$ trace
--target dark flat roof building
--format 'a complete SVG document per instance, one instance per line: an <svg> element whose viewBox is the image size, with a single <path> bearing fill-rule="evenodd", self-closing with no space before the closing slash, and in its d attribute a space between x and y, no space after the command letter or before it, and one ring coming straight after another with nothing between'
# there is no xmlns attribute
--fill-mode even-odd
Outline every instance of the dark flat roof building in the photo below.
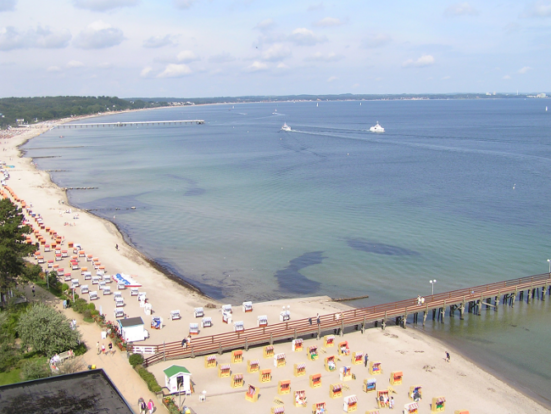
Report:
<svg viewBox="0 0 551 414"><path fill-rule="evenodd" d="M102 369L98 369L72 374L62 375L36 380L2 386L0 386L0 413L21 414L33 414L37 413L50 414L66 414L75 413L90 414L109 413L132 414L133 412L127 402Z"/></svg>

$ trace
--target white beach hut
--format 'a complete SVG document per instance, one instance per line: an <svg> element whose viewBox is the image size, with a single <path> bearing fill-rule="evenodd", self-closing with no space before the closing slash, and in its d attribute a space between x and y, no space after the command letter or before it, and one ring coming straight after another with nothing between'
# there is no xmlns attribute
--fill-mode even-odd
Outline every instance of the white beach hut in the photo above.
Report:
<svg viewBox="0 0 551 414"><path fill-rule="evenodd" d="M189 395L192 391L191 377L191 373L184 367L176 365L173 365L163 371L165 375L165 384L171 394L181 392L183 392Z"/></svg>
<svg viewBox="0 0 551 414"><path fill-rule="evenodd" d="M134 318L122 319L118 321L118 322L123 339L128 342L143 341L147 336L146 332L144 328L144 323L142 317L132 317Z"/></svg>

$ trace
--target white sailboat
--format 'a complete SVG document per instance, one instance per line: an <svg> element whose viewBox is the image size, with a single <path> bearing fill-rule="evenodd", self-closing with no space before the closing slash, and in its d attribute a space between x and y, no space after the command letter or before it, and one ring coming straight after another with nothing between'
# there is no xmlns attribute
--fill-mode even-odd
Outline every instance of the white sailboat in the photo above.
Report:
<svg viewBox="0 0 551 414"><path fill-rule="evenodd" d="M288 126L285 122L281 128L282 131L289 132L291 131L291 128L292 127Z"/></svg>
<svg viewBox="0 0 551 414"><path fill-rule="evenodd" d="M378 133L383 133L385 131L383 127L377 122L377 124L376 125L371 127L370 130L371 132Z"/></svg>
<svg viewBox="0 0 551 414"><path fill-rule="evenodd" d="M317 102L316 107L319 107L319 103L318 104Z"/></svg>

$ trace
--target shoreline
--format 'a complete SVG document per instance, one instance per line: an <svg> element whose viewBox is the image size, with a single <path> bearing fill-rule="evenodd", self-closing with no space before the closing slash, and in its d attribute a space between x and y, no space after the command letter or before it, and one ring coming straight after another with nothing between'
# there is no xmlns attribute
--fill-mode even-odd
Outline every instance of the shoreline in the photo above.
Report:
<svg viewBox="0 0 551 414"><path fill-rule="evenodd" d="M93 217L92 220L100 218L99 222L112 233L117 233L115 236L117 240L121 239L123 244L119 243L124 253L129 255L138 262L143 260L150 267L168 279L177 284L188 293L200 294L200 300L208 299L219 304L220 302L203 294L201 290L190 284L191 289L184 280L172 273L173 280L168 274L167 270L153 260L149 259L127 241L123 232L113 223L108 220L89 212L85 212ZM49 180L50 187L55 187L55 193L59 193L63 194L65 203L63 207L72 207L69 202L67 192L62 189L53 182L50 174L45 171L39 170L33 162L31 158L23 158L19 147L23 145L31 139L40 135L48 130L46 127L44 131L34 130L36 134L29 137L25 137L25 141L17 145L15 149L20 152L18 156L22 163L30 166L30 173L38 175ZM427 336L438 342L442 342L460 356L499 381L508 384L507 382L502 380L493 373L488 371L483 365L476 363L458 350L454 348L453 344L449 344L425 332L416 331L418 334ZM519 391L529 399L545 407L538 399L535 399L521 391ZM298 298L303 301L313 298ZM86 211L76 208L74 210L84 212ZM13 137L8 140L16 140L18 137ZM12 182L10 180L7 184L11 186ZM85 241L84 245L85 247L89 244ZM21 191L16 190L17 194ZM156 110L161 108L152 108ZM96 116L105 116L103 114ZM70 119L68 122L74 121ZM37 212L43 213L41 210ZM188 292L192 290L195 292ZM270 301L274 303L277 301Z"/></svg>

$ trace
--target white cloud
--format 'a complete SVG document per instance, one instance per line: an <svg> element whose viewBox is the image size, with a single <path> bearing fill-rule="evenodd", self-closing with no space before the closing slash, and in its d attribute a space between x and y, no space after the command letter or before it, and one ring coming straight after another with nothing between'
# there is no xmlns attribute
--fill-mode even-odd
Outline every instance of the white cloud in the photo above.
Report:
<svg viewBox="0 0 551 414"><path fill-rule="evenodd" d="M152 71L152 68L149 66L145 67L144 67L140 73L140 76L145 78L150 76Z"/></svg>
<svg viewBox="0 0 551 414"><path fill-rule="evenodd" d="M71 60L67 65L68 68L77 68L86 66L82 62L74 60Z"/></svg>
<svg viewBox="0 0 551 414"><path fill-rule="evenodd" d="M312 31L305 28L296 28L289 37L289 40L299 45L314 45L318 43L324 42L327 40L325 37L315 35Z"/></svg>
<svg viewBox="0 0 551 414"><path fill-rule="evenodd" d="M110 69L114 67L114 65L112 63L108 62L102 62L97 65L97 68L102 69Z"/></svg>
<svg viewBox="0 0 551 414"><path fill-rule="evenodd" d="M61 70L62 69L58 66L51 66L46 69L49 72L60 72Z"/></svg>
<svg viewBox="0 0 551 414"><path fill-rule="evenodd" d="M521 74L525 74L533 68L526 66L518 70L518 73Z"/></svg>
<svg viewBox="0 0 551 414"><path fill-rule="evenodd" d="M432 65L435 63L435 58L431 55L424 55L419 58L415 60L414 59L410 59L402 63L402 67L406 68L413 67L424 67Z"/></svg>
<svg viewBox="0 0 551 414"><path fill-rule="evenodd" d="M277 69L284 70L289 69L289 66L282 62L280 62L276 67Z"/></svg>
<svg viewBox="0 0 551 414"><path fill-rule="evenodd" d="M324 27L329 27L342 25L343 23L340 19L336 18L326 17L315 23L314 24L315 26Z"/></svg>
<svg viewBox="0 0 551 414"><path fill-rule="evenodd" d="M39 48L50 49L63 48L67 46L72 35L66 30L56 32L52 32L48 27L44 28L39 26L35 29L31 29L26 32L19 32L15 27L9 26L0 29L0 50L9 50L27 48Z"/></svg>
<svg viewBox="0 0 551 414"><path fill-rule="evenodd" d="M85 29L81 31L75 39L74 43L76 47L84 49L99 49L112 47L120 44L125 39L122 31L102 21L98 21L91 24Z"/></svg>
<svg viewBox="0 0 551 414"><path fill-rule="evenodd" d="M247 67L247 70L251 72L255 72L267 70L268 69L268 65L265 63L257 61L254 61L251 65Z"/></svg>
<svg viewBox="0 0 551 414"><path fill-rule="evenodd" d="M507 80L511 79L511 76L507 75L504 75L502 78L502 79Z"/></svg>
<svg viewBox="0 0 551 414"><path fill-rule="evenodd" d="M276 61L284 59L291 55L291 50L287 46L280 44L275 44L262 53L262 59L269 61Z"/></svg>
<svg viewBox="0 0 551 414"><path fill-rule="evenodd" d="M153 36L145 40L144 41L142 46L145 48L160 48L166 46L173 45L177 44L176 43L172 35L168 34L169 35L161 36Z"/></svg>
<svg viewBox="0 0 551 414"><path fill-rule="evenodd" d="M525 12L520 17L551 17L551 1L538 1L527 6Z"/></svg>
<svg viewBox="0 0 551 414"><path fill-rule="evenodd" d="M391 42L393 40L392 39L389 35L385 34L374 34L367 38L363 41L363 47L370 49L375 48L381 47Z"/></svg>
<svg viewBox="0 0 551 414"><path fill-rule="evenodd" d="M271 18L269 19L265 19L258 23L257 24L254 28L260 30L267 30L274 27L275 26L275 22Z"/></svg>
<svg viewBox="0 0 551 414"><path fill-rule="evenodd" d="M157 75L158 78L176 78L185 76L191 74L192 70L185 64L170 64L166 66L164 71Z"/></svg>
<svg viewBox="0 0 551 414"><path fill-rule="evenodd" d="M209 59L210 62L219 63L225 63L234 61L236 59L230 54L225 52L223 53L211 56Z"/></svg>
<svg viewBox="0 0 551 414"><path fill-rule="evenodd" d="M0 12L5 11L10 11L15 10L15 8L16 0L0 0Z"/></svg>
<svg viewBox="0 0 551 414"><path fill-rule="evenodd" d="M181 51L176 57L179 62L189 63L195 61L199 60L199 58L194 52L189 50L184 50L186 51Z"/></svg>
<svg viewBox="0 0 551 414"><path fill-rule="evenodd" d="M320 52L318 52L305 59L311 61L328 62L332 62L340 60L344 58L344 56L331 52L327 54L324 54Z"/></svg>
<svg viewBox="0 0 551 414"><path fill-rule="evenodd" d="M100 12L122 7L136 6L139 2L139 0L73 0L73 5L77 8Z"/></svg>
<svg viewBox="0 0 551 414"><path fill-rule="evenodd" d="M458 3L448 6L444 12L444 16L456 16L469 15L473 16L474 15L478 15L478 11L471 6L467 1L462 3Z"/></svg>
<svg viewBox="0 0 551 414"><path fill-rule="evenodd" d="M337 78L339 77L333 76L332 76L328 78L327 81L328 82L333 82L339 79Z"/></svg>
<svg viewBox="0 0 551 414"><path fill-rule="evenodd" d="M188 9L198 0L173 0L173 3L176 8L181 9Z"/></svg>

